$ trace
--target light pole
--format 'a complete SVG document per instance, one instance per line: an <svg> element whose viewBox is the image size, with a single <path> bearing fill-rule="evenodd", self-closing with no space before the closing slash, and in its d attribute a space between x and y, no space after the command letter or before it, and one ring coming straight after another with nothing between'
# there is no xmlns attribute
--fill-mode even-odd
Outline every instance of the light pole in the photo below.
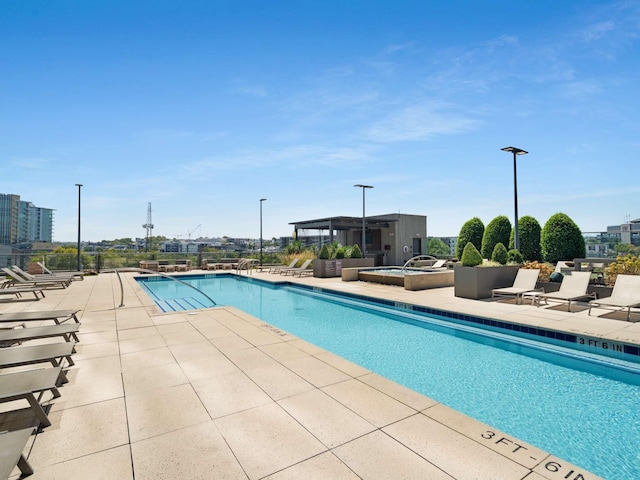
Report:
<svg viewBox="0 0 640 480"><path fill-rule="evenodd" d="M515 213L514 236L514 248L519 251L520 249L519 237L518 224L518 211L517 188L517 178L516 157L519 155L523 155L528 153L527 151L511 146L500 149L503 151L509 152L513 152L513 161L514 183L514 205Z"/></svg>
<svg viewBox="0 0 640 480"><path fill-rule="evenodd" d="M78 188L78 219L77 236L78 234L77 241L77 271L81 271L81 190L82 184L75 184Z"/></svg>
<svg viewBox="0 0 640 480"><path fill-rule="evenodd" d="M260 266L262 266L263 262L263 242L262 235L263 237L262 228L262 206L263 202L267 200L266 198L261 198L260 201Z"/></svg>
<svg viewBox="0 0 640 480"><path fill-rule="evenodd" d="M362 198L363 206L362 204L363 209L362 218L362 246L363 258L366 258L366 238L365 231L366 227L365 218L366 218L365 213L365 190L370 188L374 188L373 186L361 184L357 184L353 186L355 187L362 188Z"/></svg>

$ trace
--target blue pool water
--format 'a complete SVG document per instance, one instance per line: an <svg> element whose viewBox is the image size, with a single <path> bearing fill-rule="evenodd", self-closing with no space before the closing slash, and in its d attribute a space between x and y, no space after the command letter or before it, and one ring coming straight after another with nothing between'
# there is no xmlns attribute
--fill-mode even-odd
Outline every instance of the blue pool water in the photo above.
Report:
<svg viewBox="0 0 640 480"><path fill-rule="evenodd" d="M437 318L430 318L288 286L278 287L225 275L216 277L179 277L205 292L220 305L232 305L273 325L352 361L466 414L590 471L608 479L640 479L640 370L637 365L575 352L555 346L455 325ZM169 280L153 281L142 282L154 298L163 301L179 299L207 305L208 301L186 286Z"/></svg>

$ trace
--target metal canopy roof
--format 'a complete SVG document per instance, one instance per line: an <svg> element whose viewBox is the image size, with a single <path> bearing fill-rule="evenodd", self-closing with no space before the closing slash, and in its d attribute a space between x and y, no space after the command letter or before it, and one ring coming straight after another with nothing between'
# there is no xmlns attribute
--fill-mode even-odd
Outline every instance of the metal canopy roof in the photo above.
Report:
<svg viewBox="0 0 640 480"><path fill-rule="evenodd" d="M290 225L294 225L296 229L331 230L350 230L362 228L362 217L337 216L320 219L302 221L294 222L290 222ZM398 218L382 216L376 216L374 217L365 217L365 222L368 227L389 227L389 222L397 222Z"/></svg>

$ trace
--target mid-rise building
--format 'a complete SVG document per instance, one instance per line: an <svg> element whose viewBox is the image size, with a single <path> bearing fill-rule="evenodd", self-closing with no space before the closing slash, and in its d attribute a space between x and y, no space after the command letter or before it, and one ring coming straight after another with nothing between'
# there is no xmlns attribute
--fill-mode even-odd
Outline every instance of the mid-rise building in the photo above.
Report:
<svg viewBox="0 0 640 480"><path fill-rule="evenodd" d="M7 245L13 245L34 242L52 242L53 238L53 209L38 207L30 202L20 200L20 195L10 194L0 194L0 244Z"/></svg>

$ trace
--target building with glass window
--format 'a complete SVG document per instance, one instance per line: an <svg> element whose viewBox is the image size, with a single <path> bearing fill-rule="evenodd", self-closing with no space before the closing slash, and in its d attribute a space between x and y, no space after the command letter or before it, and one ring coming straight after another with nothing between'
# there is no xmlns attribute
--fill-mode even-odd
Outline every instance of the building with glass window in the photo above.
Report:
<svg viewBox="0 0 640 480"><path fill-rule="evenodd" d="M54 220L53 209L38 207L30 202L21 200L19 195L11 194L0 194L0 244L5 245L12 245L24 243L39 242L52 242L53 238L53 224Z"/></svg>

